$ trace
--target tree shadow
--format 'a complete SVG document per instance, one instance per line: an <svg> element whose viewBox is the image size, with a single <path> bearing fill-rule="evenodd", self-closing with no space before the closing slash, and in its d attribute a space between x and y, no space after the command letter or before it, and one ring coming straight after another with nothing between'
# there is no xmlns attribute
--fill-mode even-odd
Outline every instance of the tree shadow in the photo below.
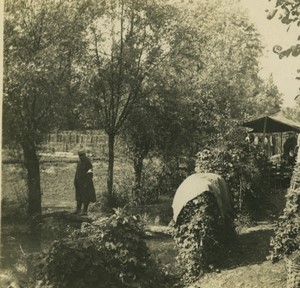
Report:
<svg viewBox="0 0 300 288"><path fill-rule="evenodd" d="M271 228L267 230L258 230L245 233L237 235L236 239L235 239L228 245L227 249L223 250L218 261L217 266L221 269L227 269L244 266L248 265L259 264L266 261L268 256L270 252L270 238L274 232Z"/></svg>

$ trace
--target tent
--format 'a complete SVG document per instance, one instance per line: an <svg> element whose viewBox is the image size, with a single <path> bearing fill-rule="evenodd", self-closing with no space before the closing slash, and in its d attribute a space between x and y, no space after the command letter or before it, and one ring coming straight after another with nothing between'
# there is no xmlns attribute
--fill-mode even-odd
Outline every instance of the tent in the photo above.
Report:
<svg viewBox="0 0 300 288"><path fill-rule="evenodd" d="M285 132L292 131L296 132L300 132L300 123L294 121L286 118L281 112L278 112L278 113L271 115L260 117L251 121L243 123L242 126L252 128L254 133L266 133Z"/></svg>
<svg viewBox="0 0 300 288"><path fill-rule="evenodd" d="M289 119L284 116L282 112L279 112L274 114L261 117L258 118L248 122L243 123L242 126L246 127L251 128L253 133L263 133L263 139L265 138L265 134L268 133L281 133L281 142L280 146L281 152L280 154L282 154L283 144L282 137L282 133L285 132L289 132L291 131L299 133L300 131L300 123L297 122ZM263 141L262 144L263 146Z"/></svg>

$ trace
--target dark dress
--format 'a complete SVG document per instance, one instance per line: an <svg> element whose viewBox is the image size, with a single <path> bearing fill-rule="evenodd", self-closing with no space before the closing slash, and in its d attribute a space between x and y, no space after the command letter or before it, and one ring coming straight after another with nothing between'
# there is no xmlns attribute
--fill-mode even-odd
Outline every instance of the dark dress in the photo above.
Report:
<svg viewBox="0 0 300 288"><path fill-rule="evenodd" d="M74 182L76 194L76 201L78 202L87 203L92 202L96 202L95 188L94 187L93 180L92 165L90 159L85 156L81 159L77 165Z"/></svg>

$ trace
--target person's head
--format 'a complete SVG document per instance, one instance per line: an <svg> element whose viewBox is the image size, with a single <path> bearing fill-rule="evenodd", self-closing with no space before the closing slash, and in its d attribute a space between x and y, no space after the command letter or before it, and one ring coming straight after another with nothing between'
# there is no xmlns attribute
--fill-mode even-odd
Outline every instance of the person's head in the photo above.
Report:
<svg viewBox="0 0 300 288"><path fill-rule="evenodd" d="M84 158L86 156L86 152L82 149L78 151L78 155L80 159Z"/></svg>

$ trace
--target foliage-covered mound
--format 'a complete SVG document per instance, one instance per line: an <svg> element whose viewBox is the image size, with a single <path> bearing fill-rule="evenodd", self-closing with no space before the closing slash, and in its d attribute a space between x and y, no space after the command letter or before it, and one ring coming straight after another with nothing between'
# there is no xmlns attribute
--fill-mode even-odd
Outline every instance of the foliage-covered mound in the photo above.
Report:
<svg viewBox="0 0 300 288"><path fill-rule="evenodd" d="M271 258L273 262L275 262L287 256L300 249L300 185L300 166L298 163L294 169L290 187L287 192L286 199L286 205L282 216L280 216L277 226L275 230L275 235L271 239L271 247L272 245Z"/></svg>
<svg viewBox="0 0 300 288"><path fill-rule="evenodd" d="M229 144L222 147L218 147L204 150L198 153L196 164L196 172L208 172L218 174L224 178L230 190L233 195L235 207L238 212L252 212L258 202L256 200L262 197L269 188L267 173L267 159L260 147L245 143L238 144Z"/></svg>
<svg viewBox="0 0 300 288"><path fill-rule="evenodd" d="M34 278L45 285L49 285L55 287L70 287L74 288L91 287L123 287L162 287L162 282L163 276L157 264L151 256L148 248L144 240L144 232L143 225L138 216L127 216L124 211L119 209L111 217L104 219L98 219L91 223L83 223L81 229L74 231L70 236L58 241L54 241L49 250L38 255L34 262Z"/></svg>
<svg viewBox="0 0 300 288"><path fill-rule="evenodd" d="M189 201L181 211L174 226L173 233L173 237L179 248L179 254L177 258L179 270L185 283L191 283L196 280L205 272L209 270L217 263L221 250L225 248L226 241L234 235L234 231L232 223L225 223L221 215L214 195L210 192L204 192L193 200Z"/></svg>

